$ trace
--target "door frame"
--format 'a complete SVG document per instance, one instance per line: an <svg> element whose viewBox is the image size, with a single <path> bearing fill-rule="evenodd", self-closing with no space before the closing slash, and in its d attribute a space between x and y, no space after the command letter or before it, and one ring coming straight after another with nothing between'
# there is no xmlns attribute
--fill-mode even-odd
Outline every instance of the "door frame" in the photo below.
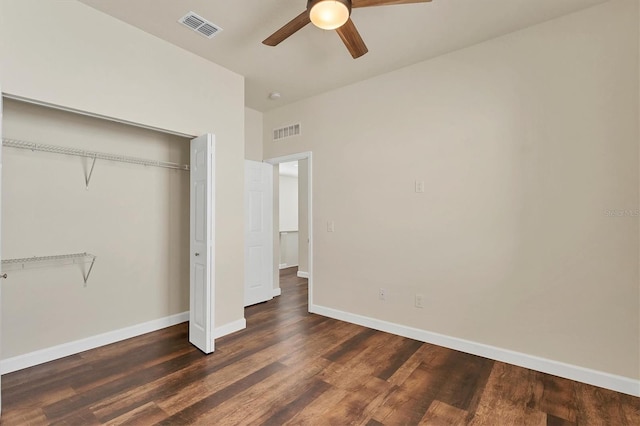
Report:
<svg viewBox="0 0 640 426"><path fill-rule="evenodd" d="M2 184L1 186L2 178L2 148L3 142L2 143L3 130L3 96L2 89L0 86L0 194L1 194ZM2 412L2 404L1 385L0 388L0 415ZM1 203L1 195L0 197L0 217L2 212ZM1 346L2 337L0 330L0 348ZM1 228L0 230L0 248L1 246ZM0 285L0 302L1 300L1 289L2 285ZM1 302L0 304L0 319L1 317ZM2 282L3 277L1 277L0 282ZM0 252L0 259L2 258Z"/></svg>
<svg viewBox="0 0 640 426"><path fill-rule="evenodd" d="M304 152L266 159L263 161L274 166L282 163L303 160L308 160L308 203L307 207L308 211L308 236L309 240L308 245L308 309L312 313L313 301L313 246L314 248L313 239L313 187L312 176L313 164L311 151ZM272 262L279 264L279 251L274 250ZM279 218L274 214L274 224ZM274 242L275 240L275 230L280 227L274 226ZM274 199L274 211L276 204ZM278 285L279 288L279 280Z"/></svg>

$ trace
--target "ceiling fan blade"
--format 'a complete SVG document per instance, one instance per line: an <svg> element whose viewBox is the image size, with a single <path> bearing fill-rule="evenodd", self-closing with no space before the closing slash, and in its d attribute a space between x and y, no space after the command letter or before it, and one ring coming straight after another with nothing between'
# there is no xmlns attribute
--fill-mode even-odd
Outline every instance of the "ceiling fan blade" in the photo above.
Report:
<svg viewBox="0 0 640 426"><path fill-rule="evenodd" d="M433 0L352 0L352 8L371 7L375 6L396 5L431 2Z"/></svg>
<svg viewBox="0 0 640 426"><path fill-rule="evenodd" d="M262 42L263 44L271 46L276 46L311 22L309 16L309 12L306 10L293 19L278 30Z"/></svg>
<svg viewBox="0 0 640 426"><path fill-rule="evenodd" d="M368 52L368 49L355 26L352 20L349 18L347 22L342 26L336 29L337 32L354 59L356 59L362 56Z"/></svg>

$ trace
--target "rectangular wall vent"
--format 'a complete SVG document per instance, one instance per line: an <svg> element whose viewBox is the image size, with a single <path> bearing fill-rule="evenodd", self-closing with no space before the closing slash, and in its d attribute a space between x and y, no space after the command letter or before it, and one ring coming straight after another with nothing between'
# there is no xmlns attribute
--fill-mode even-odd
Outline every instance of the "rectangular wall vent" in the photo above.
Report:
<svg viewBox="0 0 640 426"><path fill-rule="evenodd" d="M222 31L222 28L205 19L198 15L193 12L190 12L177 21L194 31L208 38L213 38L217 34Z"/></svg>
<svg viewBox="0 0 640 426"><path fill-rule="evenodd" d="M301 134L301 123L296 124L279 128L273 130L273 140L276 141L299 135Z"/></svg>

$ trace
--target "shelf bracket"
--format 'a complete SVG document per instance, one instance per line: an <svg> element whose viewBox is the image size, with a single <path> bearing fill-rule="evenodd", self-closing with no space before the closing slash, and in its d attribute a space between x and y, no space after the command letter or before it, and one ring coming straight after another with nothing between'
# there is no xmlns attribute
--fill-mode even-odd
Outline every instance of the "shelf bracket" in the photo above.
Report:
<svg viewBox="0 0 640 426"><path fill-rule="evenodd" d="M94 169L97 158L96 156L93 156L93 159L91 167L89 173L85 177L86 189L89 189L89 185ZM86 279L85 282L86 284Z"/></svg>
<svg viewBox="0 0 640 426"><path fill-rule="evenodd" d="M84 287L87 287L87 283L93 267L96 259L95 255L92 260L89 268L85 276L83 273L84 283Z"/></svg>

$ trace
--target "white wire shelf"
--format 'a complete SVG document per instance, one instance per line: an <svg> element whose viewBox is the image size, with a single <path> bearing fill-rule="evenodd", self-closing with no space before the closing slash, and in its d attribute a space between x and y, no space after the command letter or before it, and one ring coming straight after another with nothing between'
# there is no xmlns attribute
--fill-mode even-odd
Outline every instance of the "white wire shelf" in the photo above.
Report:
<svg viewBox="0 0 640 426"><path fill-rule="evenodd" d="M190 169L189 165L170 162L160 161L128 156L79 149L45 144L12 139L8 139L2 138L3 147L7 147L37 151L76 156L92 159L93 161L89 174L85 177L86 185L88 188L93 171L94 166L97 159L149 166L178 170L189 171Z"/></svg>
<svg viewBox="0 0 640 426"><path fill-rule="evenodd" d="M37 256L26 258L5 259L1 261L2 268L2 272L21 270L27 269L31 267L56 266L78 264L86 264L91 263L86 273L83 270L83 275L85 286L86 286L97 256L86 252L81 253L46 256Z"/></svg>

